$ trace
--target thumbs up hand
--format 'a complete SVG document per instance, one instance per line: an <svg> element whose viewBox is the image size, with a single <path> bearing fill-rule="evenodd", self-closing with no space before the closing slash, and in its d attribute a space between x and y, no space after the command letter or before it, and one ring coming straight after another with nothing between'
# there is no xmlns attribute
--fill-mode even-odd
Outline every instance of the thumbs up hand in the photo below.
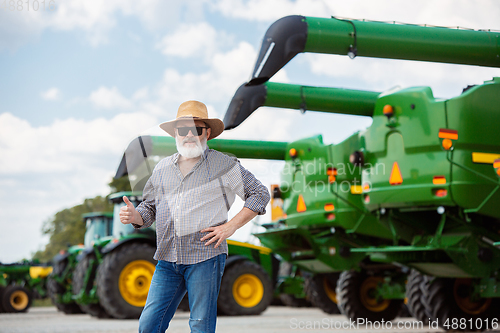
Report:
<svg viewBox="0 0 500 333"><path fill-rule="evenodd" d="M126 206L121 207L119 214L120 220L123 224L128 224L132 223L140 225L143 225L143 220L141 216L130 201L126 196L123 196L123 200L126 205Z"/></svg>

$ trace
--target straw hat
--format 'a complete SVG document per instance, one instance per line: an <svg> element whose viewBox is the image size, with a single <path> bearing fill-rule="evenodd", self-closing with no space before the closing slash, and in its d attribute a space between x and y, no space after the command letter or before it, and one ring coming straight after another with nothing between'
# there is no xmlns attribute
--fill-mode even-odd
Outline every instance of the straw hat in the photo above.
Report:
<svg viewBox="0 0 500 333"><path fill-rule="evenodd" d="M224 128L224 123L220 119L214 118L208 118L208 111L206 105L202 103L197 101L191 100L192 101L187 101L181 104L179 107L176 119L171 121L165 122L159 125L161 129L162 129L175 138L175 132L176 122L180 120L199 120L205 122L207 126L211 128L211 134L208 140L212 139L218 136L223 132Z"/></svg>

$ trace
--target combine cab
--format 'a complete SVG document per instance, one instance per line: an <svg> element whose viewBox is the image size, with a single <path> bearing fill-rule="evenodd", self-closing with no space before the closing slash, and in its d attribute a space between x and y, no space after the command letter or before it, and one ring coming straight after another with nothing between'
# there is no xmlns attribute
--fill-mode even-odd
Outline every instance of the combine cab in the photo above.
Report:
<svg viewBox="0 0 500 333"><path fill-rule="evenodd" d="M500 32L478 31L348 20L290 16L276 21L267 32L251 80L239 89L232 100L224 120L227 129L236 127L262 105L371 116L374 123L366 130L355 134L340 144L324 147L319 136L289 144L289 159L280 188L287 216L273 229L259 235L263 243L305 269L320 273L319 261L332 270L344 270L337 284L337 296L341 312L352 318L388 318L381 315L393 300L401 298L404 278L393 275L395 262L404 271L412 269L406 290L410 312L418 319L426 321L426 312L445 329L456 329L452 323L464 320L472 331L487 328L484 323L499 320L495 309L500 299L498 274L500 269L500 214L497 208L500 203L499 183L494 162L500 155L500 136L494 124L500 120L500 78L467 88L460 96L445 100L435 98L428 86L402 89L382 94L367 92L357 93L342 89L305 87L266 82L298 53L307 52L413 60L495 67L500 67ZM327 178L329 194L318 194L319 188L289 188L290 181L309 184ZM313 163L331 163L324 173L305 168ZM343 191L339 183L346 180L350 191ZM342 180L341 168L353 170ZM352 174L360 181L355 185ZM246 100L248 107L240 107Z"/></svg>

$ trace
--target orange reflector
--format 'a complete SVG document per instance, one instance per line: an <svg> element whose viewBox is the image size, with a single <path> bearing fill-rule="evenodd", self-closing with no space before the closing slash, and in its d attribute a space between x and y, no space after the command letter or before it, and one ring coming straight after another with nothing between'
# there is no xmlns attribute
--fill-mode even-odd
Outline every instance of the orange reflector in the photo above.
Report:
<svg viewBox="0 0 500 333"><path fill-rule="evenodd" d="M443 197L447 196L447 190L445 189L438 189L437 191L436 189L435 196L439 197Z"/></svg>
<svg viewBox="0 0 500 333"><path fill-rule="evenodd" d="M115 239L112 240L113 243L117 243L119 240L115 238Z"/></svg>
<svg viewBox="0 0 500 333"><path fill-rule="evenodd" d="M298 198L297 207L297 212L305 212L307 210L304 199L301 193Z"/></svg>
<svg viewBox="0 0 500 333"><path fill-rule="evenodd" d="M457 130L445 129L441 128L440 130L439 128L439 138L447 139L458 140L458 132Z"/></svg>
<svg viewBox="0 0 500 333"><path fill-rule="evenodd" d="M367 195L364 197L364 201L365 203L369 203L370 202L370 198L369 195Z"/></svg>
<svg viewBox="0 0 500 333"><path fill-rule="evenodd" d="M496 171L497 175L500 176L500 169L499 167Z"/></svg>
<svg viewBox="0 0 500 333"><path fill-rule="evenodd" d="M330 213L326 215L328 221L329 220L334 220L335 218L335 214L331 213Z"/></svg>
<svg viewBox="0 0 500 333"><path fill-rule="evenodd" d="M391 185L397 185L402 184L403 180L399 167L397 162L394 162L391 173L390 177L389 182Z"/></svg>
<svg viewBox="0 0 500 333"><path fill-rule="evenodd" d="M500 159L496 159L493 163L493 167L496 168L500 168Z"/></svg>
<svg viewBox="0 0 500 333"><path fill-rule="evenodd" d="M452 146L453 144L451 140L447 138L442 141L442 145L445 150L449 150Z"/></svg>
<svg viewBox="0 0 500 333"><path fill-rule="evenodd" d="M336 181L336 177L333 175L329 175L328 178L329 183L334 183Z"/></svg>
<svg viewBox="0 0 500 333"><path fill-rule="evenodd" d="M351 185L351 194L362 194L363 192L362 186L360 185Z"/></svg>
<svg viewBox="0 0 500 333"><path fill-rule="evenodd" d="M337 176L338 173L336 168L328 168L327 171L327 175L332 176Z"/></svg>
<svg viewBox="0 0 500 333"><path fill-rule="evenodd" d="M289 151L289 154L291 158L296 158L297 156L297 150L295 148L291 148Z"/></svg>
<svg viewBox="0 0 500 333"><path fill-rule="evenodd" d="M325 203L324 210L328 212L330 211L333 211L334 209L334 205L330 203L326 204Z"/></svg>
<svg viewBox="0 0 500 333"><path fill-rule="evenodd" d="M437 185L440 184L446 184L446 180L445 176L435 176L433 179L433 184Z"/></svg>
<svg viewBox="0 0 500 333"><path fill-rule="evenodd" d="M363 189L361 189L365 192L369 191L370 189L370 185L369 183L365 183L364 185L363 183Z"/></svg>
<svg viewBox="0 0 500 333"><path fill-rule="evenodd" d="M383 114L387 116L392 116L394 112L393 111L393 107L390 105L385 105L383 108Z"/></svg>

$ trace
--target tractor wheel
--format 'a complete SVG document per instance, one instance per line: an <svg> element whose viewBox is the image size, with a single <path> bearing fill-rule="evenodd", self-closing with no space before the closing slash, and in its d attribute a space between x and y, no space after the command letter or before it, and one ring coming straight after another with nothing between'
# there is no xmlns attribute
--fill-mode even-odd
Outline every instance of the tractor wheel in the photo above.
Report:
<svg viewBox="0 0 500 333"><path fill-rule="evenodd" d="M3 292L5 288L1 286L0 287L0 313L2 313L6 311L4 310L2 305L2 301L1 301L3 297Z"/></svg>
<svg viewBox="0 0 500 333"><path fill-rule="evenodd" d="M156 262L153 258L156 250L155 247L145 243L139 243L135 243L125 244L106 255L101 265L98 267L96 280L97 282L97 294L101 305L112 317L120 319L135 319L139 318L146 301L150 285L155 269Z"/></svg>
<svg viewBox="0 0 500 333"><path fill-rule="evenodd" d="M74 295L78 295L82 289L85 287L84 293L88 295L93 287L94 285L97 267L98 266L94 263L93 267L90 267L91 260L96 260L94 255L87 255L78 263L75 269L73 276L72 289ZM82 311L91 315L92 316L100 318L109 318L109 316L104 309L99 303L81 304L78 303L78 305ZM89 280L87 286L84 286L84 282L88 269L90 272Z"/></svg>
<svg viewBox="0 0 500 333"><path fill-rule="evenodd" d="M47 291L50 298L52 302L56 307L60 311L64 312L66 314L73 314L82 313L82 312L78 305L74 302L68 303L61 303L60 298L66 291L66 287L57 282L54 277L62 275L68 263L65 259L53 265L53 272L49 276L47 280ZM69 281L65 281L65 283L69 284Z"/></svg>
<svg viewBox="0 0 500 333"><path fill-rule="evenodd" d="M424 293L424 303L426 310L431 316L432 320L437 320L440 327L446 330L463 331L482 331L492 326L486 327L486 323L491 323L494 319L498 321L499 317L498 309L500 304L499 300L494 298L483 298L475 299L471 298L473 288L471 279L459 278L454 279L446 278L437 278L433 279L426 277Z"/></svg>
<svg viewBox="0 0 500 333"><path fill-rule="evenodd" d="M329 314L336 314L340 313L337 303L337 295L335 289L339 277L339 273L331 273L327 274L317 274L306 279L305 284L305 288L308 299L311 301L312 305Z"/></svg>
<svg viewBox="0 0 500 333"><path fill-rule="evenodd" d="M2 305L3 309L7 312L13 313L26 312L31 305L32 301L32 293L27 289L19 285L9 285L4 289L2 297Z"/></svg>
<svg viewBox="0 0 500 333"><path fill-rule="evenodd" d="M273 299L273 285L268 275L260 265L250 261L239 261L230 266L225 271L221 283L220 291L217 304L220 312L226 315L257 315L265 311Z"/></svg>
<svg viewBox="0 0 500 333"><path fill-rule="evenodd" d="M305 298L298 298L291 294L280 294L279 297L283 305L291 307L310 307L311 303ZM279 277L288 276L294 274L294 276L301 276L300 271L297 267L293 273L294 267L291 263L284 261L280 262Z"/></svg>
<svg viewBox="0 0 500 333"><path fill-rule="evenodd" d="M411 316L417 320L422 322L424 325L428 325L429 321L429 317L425 311L425 307L423 303L424 276L417 271L416 270L412 270L408 277L406 287L406 307Z"/></svg>
<svg viewBox="0 0 500 333"><path fill-rule="evenodd" d="M368 275L364 272L351 271L341 272L337 286L337 296L340 312L349 318L355 320L363 318L369 321L379 321L383 320L388 321L393 320L399 314L404 300L394 299L379 299L374 296L374 292L377 287L378 283L383 282L383 278L379 276L374 276Z"/></svg>

